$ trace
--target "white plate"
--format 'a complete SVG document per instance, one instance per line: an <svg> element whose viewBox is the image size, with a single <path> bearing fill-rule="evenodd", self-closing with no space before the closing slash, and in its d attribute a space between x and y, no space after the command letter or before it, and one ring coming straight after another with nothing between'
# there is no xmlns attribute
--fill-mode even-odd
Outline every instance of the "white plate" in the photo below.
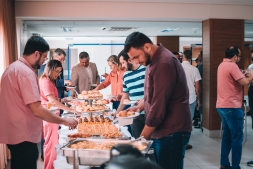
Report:
<svg viewBox="0 0 253 169"><path fill-rule="evenodd" d="M66 86L66 88L73 89L77 88L75 87L77 86Z"/></svg>
<svg viewBox="0 0 253 169"><path fill-rule="evenodd" d="M120 117L117 113L116 117L121 118L127 119L132 118L134 118L140 115L140 113L136 112L135 111L135 115L124 117Z"/></svg>
<svg viewBox="0 0 253 169"><path fill-rule="evenodd" d="M123 102L124 105L131 105L136 103L136 101L131 101L128 103Z"/></svg>
<svg viewBox="0 0 253 169"><path fill-rule="evenodd" d="M49 109L47 110L52 111L58 110L58 107L52 106L54 107L52 107Z"/></svg>

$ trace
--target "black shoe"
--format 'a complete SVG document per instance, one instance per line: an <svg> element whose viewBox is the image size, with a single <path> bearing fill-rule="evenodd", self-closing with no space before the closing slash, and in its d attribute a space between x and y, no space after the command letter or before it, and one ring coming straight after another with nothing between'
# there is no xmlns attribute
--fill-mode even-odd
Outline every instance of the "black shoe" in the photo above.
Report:
<svg viewBox="0 0 253 169"><path fill-rule="evenodd" d="M221 166L220 169L231 169L233 167L229 166Z"/></svg>
<svg viewBox="0 0 253 169"><path fill-rule="evenodd" d="M248 160L247 165L253 167L253 160L249 161Z"/></svg>
<svg viewBox="0 0 253 169"><path fill-rule="evenodd" d="M194 148L191 146L193 145L188 144L186 148L186 150Z"/></svg>

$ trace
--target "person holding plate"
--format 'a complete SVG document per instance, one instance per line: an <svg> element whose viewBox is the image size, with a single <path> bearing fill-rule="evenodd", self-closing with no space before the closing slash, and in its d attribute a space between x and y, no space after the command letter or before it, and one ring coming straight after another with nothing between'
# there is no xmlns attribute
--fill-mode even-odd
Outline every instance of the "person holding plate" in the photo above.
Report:
<svg viewBox="0 0 253 169"><path fill-rule="evenodd" d="M60 102L58 100L58 92L56 86L56 81L62 70L62 65L60 61L56 60L50 60L47 64L43 73L39 80L40 91L41 97L41 104L49 109L48 104L51 103L55 106L59 108L57 111L56 109L56 115L59 115L60 113L59 109L65 110L66 111L75 112L77 111L71 109ZM58 144L58 133L57 133L59 126L58 124L51 123L44 121L43 122L43 133L45 141L44 146L44 169L53 169L53 163L55 159L56 161L56 156L55 145Z"/></svg>
<svg viewBox="0 0 253 169"><path fill-rule="evenodd" d="M131 60L128 55L128 54L122 52L122 53L119 54L120 58L119 59L122 66L123 67L127 69L123 76L123 93L120 104L117 110L116 114L117 114L126 107L125 103L124 103L126 99L136 102L144 98L144 87L145 75L146 67L142 65L141 65L134 60ZM134 119L132 124L131 125L132 134L134 138L136 138L140 137L140 135L145 125L145 115L144 111L141 111L139 116L135 119Z"/></svg>
<svg viewBox="0 0 253 169"><path fill-rule="evenodd" d="M95 63L90 62L90 58L88 53L83 51L79 55L79 61L80 63L72 68L71 74L71 78L72 86L76 86L76 90L79 94L80 93L85 90L86 91L88 91L92 89L97 86L100 82L100 77L98 73L97 67ZM71 94L72 97L76 96L75 95L75 93L72 89ZM69 89L71 88L66 87Z"/></svg>
<svg viewBox="0 0 253 169"><path fill-rule="evenodd" d="M117 109L119 105L123 90L123 86L122 81L123 75L125 72L126 71L125 68L122 68L121 64L120 64L118 56L114 55L111 55L107 60L109 66L111 70L110 74L106 77L107 78L94 89L96 90L100 90L105 88L111 85L112 96L113 109Z"/></svg>

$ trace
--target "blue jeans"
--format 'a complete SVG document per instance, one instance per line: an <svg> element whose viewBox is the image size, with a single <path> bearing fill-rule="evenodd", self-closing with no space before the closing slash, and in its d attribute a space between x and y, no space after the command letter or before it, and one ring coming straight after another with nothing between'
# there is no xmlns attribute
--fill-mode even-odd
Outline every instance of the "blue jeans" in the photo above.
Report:
<svg viewBox="0 0 253 169"><path fill-rule="evenodd" d="M193 120L195 109L197 104L196 99L194 102L190 104L190 110L191 116L191 120Z"/></svg>
<svg viewBox="0 0 253 169"><path fill-rule="evenodd" d="M176 132L159 139L152 139L153 141L153 146L157 163L159 165L164 169L183 169L184 163L185 152L187 144L188 144L191 133L189 132Z"/></svg>
<svg viewBox="0 0 253 169"><path fill-rule="evenodd" d="M230 166L229 157L228 157L231 150L232 148L232 169L240 169L240 164L242 152L243 132L243 118L244 114L241 108L217 108L217 110L221 118L222 122L223 134L222 138L221 151L221 157L220 162L221 166Z"/></svg>

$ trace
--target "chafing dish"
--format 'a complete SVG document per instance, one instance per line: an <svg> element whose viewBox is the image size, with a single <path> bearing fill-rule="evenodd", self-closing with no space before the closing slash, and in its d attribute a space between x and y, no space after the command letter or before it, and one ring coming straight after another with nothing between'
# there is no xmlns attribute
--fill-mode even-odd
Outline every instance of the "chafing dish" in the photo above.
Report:
<svg viewBox="0 0 253 169"><path fill-rule="evenodd" d="M124 140L104 139L81 139L81 138L73 141L62 148L63 151L63 155L66 156L67 161L69 164L73 164L74 159L78 157L78 161L79 165L99 166L110 159L110 150L86 149L79 149L69 148L70 146L79 142L85 141L95 143L103 144L109 143L113 143L114 145L119 144L130 144L132 140ZM138 148L142 147L143 149L140 151L144 154L147 154L153 142L154 141L149 140L147 141L137 141L131 144L134 146Z"/></svg>

